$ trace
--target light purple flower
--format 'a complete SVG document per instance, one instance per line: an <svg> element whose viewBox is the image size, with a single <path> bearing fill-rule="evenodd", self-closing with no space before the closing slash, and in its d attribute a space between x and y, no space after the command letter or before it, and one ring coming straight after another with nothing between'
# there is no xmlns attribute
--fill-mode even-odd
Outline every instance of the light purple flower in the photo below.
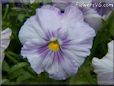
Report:
<svg viewBox="0 0 114 86"><path fill-rule="evenodd" d="M0 61L2 62L4 58L4 50L8 47L10 40L10 38L12 31L8 28L6 29L2 31L1 30L0 37L1 35L0 42L1 42L0 49Z"/></svg>
<svg viewBox="0 0 114 86"><path fill-rule="evenodd" d="M98 6L95 7L96 6L92 7L94 9L98 12L99 15L104 16L108 15L114 9L114 0L93 0L92 3L98 5ZM104 17L104 18L106 18ZM98 4L99 4L99 5ZM106 5L107 5L107 6ZM106 6L106 7L105 7Z"/></svg>
<svg viewBox="0 0 114 86"><path fill-rule="evenodd" d="M66 8L64 13L60 13L62 12L57 8L53 6L48 5L44 5L43 7L37 9L36 11L36 15L33 16L28 19L27 20L21 28L20 32L19 33L19 38L21 42L23 45L21 52L21 55L25 58L27 58L31 66L36 73L40 74L40 73L45 71L49 73L49 77L58 80L64 80L69 77L72 76L77 73L78 69L80 66L84 61L86 57L90 54L90 50L92 46L93 37L95 36L95 32L88 24L84 22L82 13L79 9L74 6L70 6Z"/></svg>
<svg viewBox="0 0 114 86"><path fill-rule="evenodd" d="M96 32L98 31L101 25L101 19L105 19L104 20L108 18L108 17L112 11L113 8L114 10L114 7L105 7L101 6L100 8L98 4L102 5L108 3L107 4L111 3L110 4L112 3L114 6L114 0L109 0L111 1L107 0L62 0L63 1L61 2L61 0L53 0L52 1L55 5L57 7L62 9L63 11L64 9L64 8L68 6L70 4L74 4L72 5L76 4L76 6L80 8L83 13L85 21L92 27L94 28ZM95 5L93 8L93 5L91 6L91 4L97 4L97 8ZM64 3L63 5L60 3ZM89 3L90 5L90 6L88 5Z"/></svg>
<svg viewBox="0 0 114 86"><path fill-rule="evenodd" d="M92 27L96 30L96 33L100 28L102 19L106 20L108 18L112 11L113 7L105 7L102 5L111 4L110 6L112 6L114 4L114 0L109 0L111 1L107 0L92 0L91 4L93 4L90 8L84 7L86 8L82 8L82 9L84 16L86 22Z"/></svg>
<svg viewBox="0 0 114 86"><path fill-rule="evenodd" d="M81 8L82 11L84 16L85 22L87 22L90 26L94 28L96 32L98 31L101 25L101 19L103 19L101 15L99 15L97 11L91 8Z"/></svg>
<svg viewBox="0 0 114 86"><path fill-rule="evenodd" d="M113 49L114 45L114 41L111 41L108 45L108 49L109 47L107 55L102 58L103 59L93 58L92 62L93 68L94 66L94 71L97 75L97 80L99 85L114 85L114 56L113 58L114 54L114 50Z"/></svg>

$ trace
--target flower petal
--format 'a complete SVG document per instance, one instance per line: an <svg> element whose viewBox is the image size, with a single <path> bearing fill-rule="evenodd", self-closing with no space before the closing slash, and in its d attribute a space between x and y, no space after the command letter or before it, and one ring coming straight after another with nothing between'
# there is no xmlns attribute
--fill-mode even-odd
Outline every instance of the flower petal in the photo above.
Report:
<svg viewBox="0 0 114 86"><path fill-rule="evenodd" d="M103 59L93 58L93 61L92 62L95 68L95 72L100 73L105 73L109 71L112 71L113 69L113 65L111 61L107 59ZM107 65L106 66L106 64L107 64ZM112 68L112 69L111 70L111 68Z"/></svg>
<svg viewBox="0 0 114 86"><path fill-rule="evenodd" d="M75 64L74 60L70 60L74 58L70 57L69 57L65 55L66 56L60 57L56 58L58 57L54 57L54 60L52 65L45 70L49 73L49 75L50 77L58 80L64 80L70 76L72 76L77 72L78 68L79 67Z"/></svg>
<svg viewBox="0 0 114 86"><path fill-rule="evenodd" d="M53 62L54 56L52 52L50 51L49 51L46 56L41 65L42 68L44 68L44 70L48 70L46 69L51 66Z"/></svg>
<svg viewBox="0 0 114 86"><path fill-rule="evenodd" d="M65 72L61 66L61 65L57 58L54 58L53 63L53 64L45 70L49 73L49 77L57 80L65 80L67 76Z"/></svg>
<svg viewBox="0 0 114 86"><path fill-rule="evenodd" d="M114 64L113 50L113 45L114 41L111 41L108 45L109 50L108 51L107 55L102 58L103 59L93 58L92 63L92 64L94 68L94 72L97 74L98 84L112 84L110 85L114 84L114 73L113 68L114 70L113 62Z"/></svg>
<svg viewBox="0 0 114 86"><path fill-rule="evenodd" d="M21 28L19 34L19 38L22 44L26 43L25 42L34 38L39 39L44 35L43 33L43 29L41 29L40 25L36 16L33 16L28 19L27 20Z"/></svg>
<svg viewBox="0 0 114 86"><path fill-rule="evenodd" d="M66 7L65 11L62 16L62 24L64 28L69 27L68 28L72 26L73 25L74 25L78 22L82 22L83 20L83 15L81 11L79 10L80 9L75 6L69 5L71 6ZM65 27L65 26L66 26L67 27Z"/></svg>
<svg viewBox="0 0 114 86"><path fill-rule="evenodd" d="M69 36L70 38L68 39L71 39L70 43L66 46L63 45L63 47L64 51L62 52L66 53L64 54L70 57L71 56L76 62L78 67L79 66L83 63L83 62L86 57L90 54L90 50L92 46L93 42L93 39L95 35L95 33L94 29L93 29L87 24L83 22L78 22L80 23L74 24L76 25L71 28L67 30L69 34Z"/></svg>
<svg viewBox="0 0 114 86"><path fill-rule="evenodd" d="M71 76L75 74L77 72L78 68L77 64L74 62L74 58L70 56L65 55L63 58L63 60L61 62L62 67L65 72L67 76Z"/></svg>
<svg viewBox="0 0 114 86"><path fill-rule="evenodd" d="M98 83L99 84L114 84L114 76L113 71L114 67L113 66L113 62L112 61L114 60L111 61L107 59L102 58L104 59L93 58L92 62L94 69L95 73L97 73Z"/></svg>
<svg viewBox="0 0 114 86"><path fill-rule="evenodd" d="M39 74L45 70L42 68L41 69L41 65L45 57L42 57L38 52L39 43L42 43L43 45L42 41L36 39L32 39L32 40L26 42L22 48L21 53L21 55L25 58L27 58L30 64L34 71L38 73Z"/></svg>
<svg viewBox="0 0 114 86"><path fill-rule="evenodd" d="M98 84L105 85L114 85L114 74L113 76L114 72L107 72L109 73L105 73L97 76L98 77L97 82L98 80Z"/></svg>
<svg viewBox="0 0 114 86"><path fill-rule="evenodd" d="M60 10L57 8L53 6L48 5L44 5L46 6L43 6L40 8L35 11L37 11L37 15L41 24L42 28L47 29L55 30L59 28L60 28L60 23L61 25L60 21L61 19L60 14Z"/></svg>
<svg viewBox="0 0 114 86"><path fill-rule="evenodd" d="M114 41L112 41L108 43L108 52L104 58L108 59L112 61L114 61L113 53L114 51L114 47L113 49L114 45Z"/></svg>
<svg viewBox="0 0 114 86"><path fill-rule="evenodd" d="M63 10L68 6L71 4L75 4L76 1L74 0L52 0L52 2L53 2L55 7L57 7L62 10Z"/></svg>
<svg viewBox="0 0 114 86"><path fill-rule="evenodd" d="M4 30L0 33L1 37L0 42L1 42L0 49L0 61L2 62L4 58L4 51L8 46L10 42L10 38L12 31L8 28Z"/></svg>
<svg viewBox="0 0 114 86"><path fill-rule="evenodd" d="M12 32L9 28L6 29L1 32L1 43L0 50L3 51L8 47L10 41L10 37Z"/></svg>
<svg viewBox="0 0 114 86"><path fill-rule="evenodd" d="M102 18L94 9L90 8L85 8L83 9L84 17L85 21L92 27L96 30L94 31L98 31L100 27L101 23L101 20ZM93 20L94 20L94 21L93 22Z"/></svg>
<svg viewBox="0 0 114 86"><path fill-rule="evenodd" d="M96 34L93 28L90 27L87 23L83 22L79 22L77 23L73 26L72 27L67 29L67 30L69 34L70 39L74 40L71 42L78 44L87 43L89 43L87 44L91 46L92 44L93 36L94 38Z"/></svg>
<svg viewBox="0 0 114 86"><path fill-rule="evenodd" d="M77 67L77 69L81 66L84 61L86 57L85 55L85 57L80 55L77 55L76 51L71 50L73 51L68 50L64 50L65 55L74 63L75 63L75 64ZM77 71L76 70L76 72L77 72Z"/></svg>

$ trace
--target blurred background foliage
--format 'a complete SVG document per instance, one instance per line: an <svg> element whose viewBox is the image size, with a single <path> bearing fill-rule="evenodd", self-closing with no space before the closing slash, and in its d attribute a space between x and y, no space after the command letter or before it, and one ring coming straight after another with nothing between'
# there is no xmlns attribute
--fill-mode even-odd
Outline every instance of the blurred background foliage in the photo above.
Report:
<svg viewBox="0 0 114 86"><path fill-rule="evenodd" d="M108 51L107 47L107 43L111 41L113 39L114 35L114 11L106 21L104 19L102 22L102 26L98 32L96 38L95 36L93 47L92 47L90 56L88 56L84 63L79 69L78 73L70 78L66 80L60 81L54 80L49 78L47 73L42 73L39 75L38 75L31 69L30 65L27 60L28 59L23 59L20 54L20 51L22 46L18 38L18 33L21 27L26 20L26 19L35 14L36 7L37 8L44 4L43 3L39 3L29 4L28 5L20 3L10 3L6 4L3 4L2 7L2 28L4 29L8 27L12 29L13 32L11 37L11 41L9 47L6 49L5 54L5 58L3 62L2 69L2 84L4 85L9 84L7 85L20 84L97 84L96 75L93 71L93 69L91 65L91 61L93 57L96 57L101 58L106 55L107 51ZM50 2L49 4L51 4Z"/></svg>

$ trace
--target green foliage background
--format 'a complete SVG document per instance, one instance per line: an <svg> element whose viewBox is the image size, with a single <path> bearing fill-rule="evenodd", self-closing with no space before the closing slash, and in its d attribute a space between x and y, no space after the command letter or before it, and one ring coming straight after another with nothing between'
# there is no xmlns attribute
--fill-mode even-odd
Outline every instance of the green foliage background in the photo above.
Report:
<svg viewBox="0 0 114 86"><path fill-rule="evenodd" d="M2 84L6 85L7 84L45 84L97 84L96 75L93 71L93 69L91 65L91 61L93 57L95 57L102 58L107 52L108 51L107 44L109 42L113 39L114 35L114 11L106 21L103 20L102 22L102 26L97 34L97 35L94 40L93 49L92 47L90 56L88 56L84 63L79 69L78 73L70 78L66 80L60 81L54 80L49 78L47 73L42 73L39 75L38 75L31 69L30 65L27 60L28 59L22 59L20 52L22 46L18 38L18 33L21 27L26 20L26 19L35 14L35 12L36 8L40 7L41 4L40 3L36 3L27 5L23 4L22 3L21 8L17 6L13 3L8 3L10 4L4 5L2 7L2 28L4 29L8 27L12 29L13 32L11 37L11 41L9 47L6 49L5 54L5 58L2 65Z"/></svg>

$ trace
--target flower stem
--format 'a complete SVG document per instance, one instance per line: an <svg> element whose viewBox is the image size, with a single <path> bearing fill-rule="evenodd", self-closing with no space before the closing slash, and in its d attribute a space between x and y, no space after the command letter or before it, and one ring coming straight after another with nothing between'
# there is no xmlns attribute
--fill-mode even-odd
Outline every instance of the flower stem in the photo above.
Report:
<svg viewBox="0 0 114 86"><path fill-rule="evenodd" d="M12 52L8 51L7 53L15 57L20 57L20 56Z"/></svg>
<svg viewBox="0 0 114 86"><path fill-rule="evenodd" d="M7 53L6 54L6 55L8 58L8 60L9 58L12 62L17 63L19 62L12 57L14 56L12 56Z"/></svg>
<svg viewBox="0 0 114 86"><path fill-rule="evenodd" d="M5 11L3 18L4 20L6 17L9 9L9 5L7 3Z"/></svg>

